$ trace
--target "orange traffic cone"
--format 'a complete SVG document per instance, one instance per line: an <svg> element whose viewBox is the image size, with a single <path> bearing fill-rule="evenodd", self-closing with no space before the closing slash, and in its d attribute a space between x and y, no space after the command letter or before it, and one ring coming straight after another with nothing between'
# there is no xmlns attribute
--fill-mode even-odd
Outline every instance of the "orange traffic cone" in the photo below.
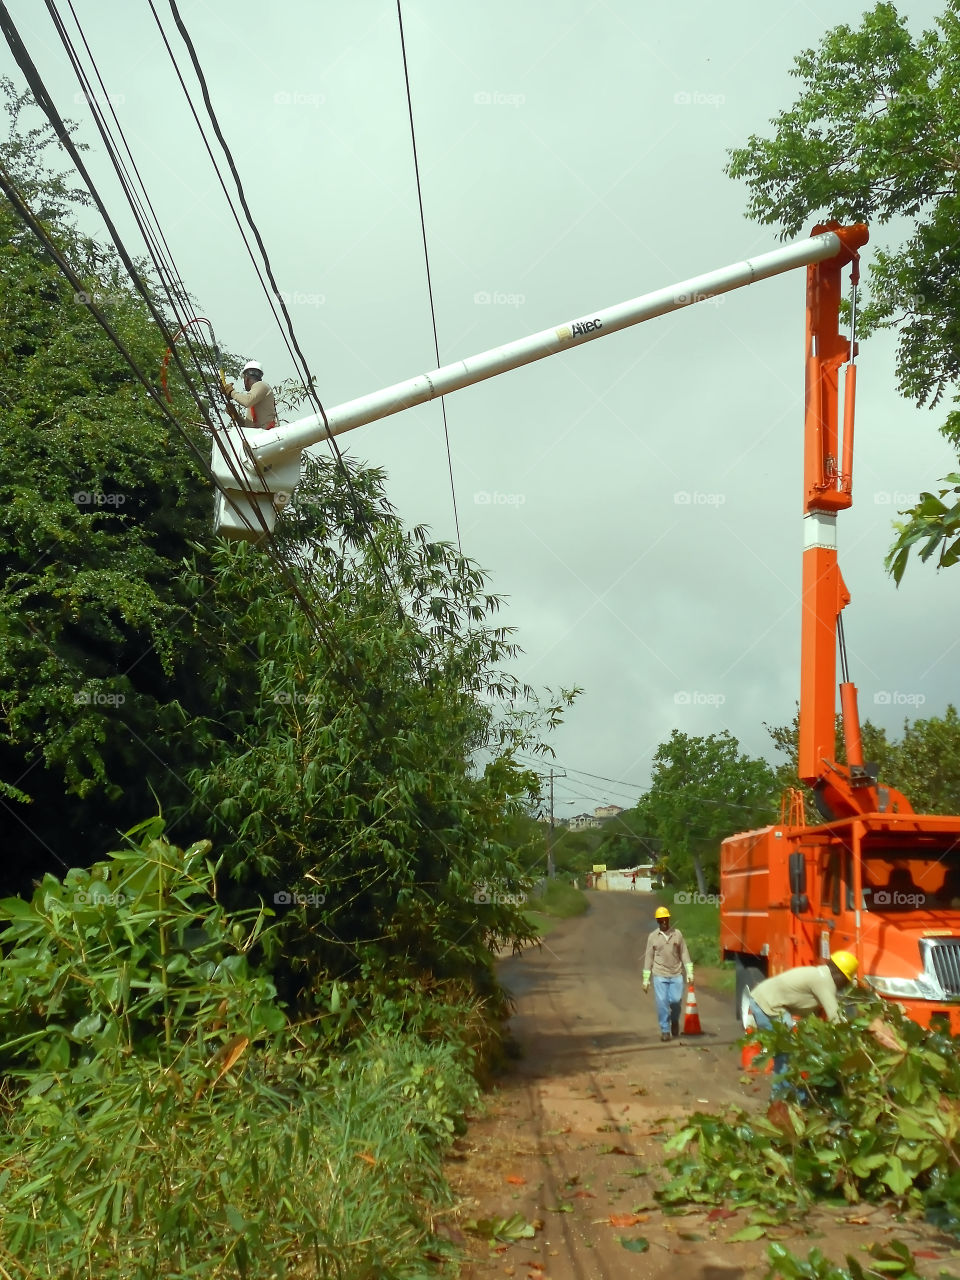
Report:
<svg viewBox="0 0 960 1280"><path fill-rule="evenodd" d="M683 1030L683 1035L701 1035L702 1031L696 1001L694 985L690 983L688 990Z"/></svg>
<svg viewBox="0 0 960 1280"><path fill-rule="evenodd" d="M742 1068L751 1074L758 1074L759 1068L753 1065L754 1061L763 1051L761 1046L751 1035L742 1048ZM770 1074L773 1070L773 1059L769 1057L764 1068L764 1074Z"/></svg>

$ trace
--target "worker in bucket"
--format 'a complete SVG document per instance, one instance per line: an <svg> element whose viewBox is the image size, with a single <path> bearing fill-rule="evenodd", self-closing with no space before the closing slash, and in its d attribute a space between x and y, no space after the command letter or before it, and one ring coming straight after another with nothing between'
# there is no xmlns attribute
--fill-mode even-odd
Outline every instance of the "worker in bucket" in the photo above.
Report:
<svg viewBox="0 0 960 1280"><path fill-rule="evenodd" d="M270 385L263 380L263 369L258 361L249 360L241 371L244 384L244 392L234 392L234 383L225 383L225 391L228 399L244 407L246 411L244 416L245 424L260 430L267 430L275 428L277 424L277 414L274 393Z"/></svg>
<svg viewBox="0 0 960 1280"><path fill-rule="evenodd" d="M661 905L655 912L657 927L648 936L643 964L642 982L644 993L648 992L652 976L661 1040L666 1042L680 1034L680 1014L684 991L684 970L688 982L693 983L694 968L686 942L680 930L673 926L669 909Z"/></svg>
<svg viewBox="0 0 960 1280"><path fill-rule="evenodd" d="M858 971L858 960L849 951L835 951L826 963L815 966L799 966L763 980L748 992L748 1006L758 1028L762 1030L772 1030L775 1021L781 1021L791 1028L795 1019L820 1010L829 1022L838 1021L841 1016L837 994L851 983ZM774 1073L781 1074L786 1070L788 1054L777 1054L774 1060ZM786 1091L775 1083L772 1093L776 1095Z"/></svg>

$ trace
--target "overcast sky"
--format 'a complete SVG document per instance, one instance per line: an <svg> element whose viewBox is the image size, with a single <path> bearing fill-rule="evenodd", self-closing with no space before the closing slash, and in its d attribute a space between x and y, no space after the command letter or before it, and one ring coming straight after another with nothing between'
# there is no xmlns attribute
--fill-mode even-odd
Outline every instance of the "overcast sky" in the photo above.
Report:
<svg viewBox="0 0 960 1280"><path fill-rule="evenodd" d="M556 784L558 817L610 801L630 805L648 782L652 755L674 727L695 735L728 729L748 752L773 757L764 725L789 722L799 693L804 274L801 269L448 396L447 409L463 551L487 570L524 651L516 672L536 687L582 685L585 691L552 742L569 776ZM726 155L795 98L791 59L839 20L858 22L862 4L701 2L665 6L617 0L403 0L403 16L442 364L776 247L776 232L745 220L746 190L723 175ZM396 7L394 0L179 2L324 404L329 407L435 367ZM860 359L854 508L839 517L840 564L854 599L844 616L862 715L896 733L907 716L940 714L957 695L959 573L912 566L899 591L882 571L894 515L956 464L936 430L944 413L917 411L896 396L892 339L866 343ZM146 1L74 2L184 279L225 346L261 360L271 382L294 373L193 123ZM455 524L439 404L427 405L340 438L348 452L389 472L389 494L405 519L452 541ZM52 24L35 0L12 0L11 11L61 110L95 136ZM931 24L941 5L919 0L902 7L915 31ZM117 210L120 204L96 141L90 164ZM189 64L164 0L155 0L177 55ZM4 49L3 69L21 82Z"/></svg>

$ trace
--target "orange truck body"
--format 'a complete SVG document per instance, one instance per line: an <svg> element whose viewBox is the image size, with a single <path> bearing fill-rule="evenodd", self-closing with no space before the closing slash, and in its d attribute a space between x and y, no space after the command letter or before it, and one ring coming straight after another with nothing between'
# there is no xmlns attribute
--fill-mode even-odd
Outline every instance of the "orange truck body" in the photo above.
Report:
<svg viewBox="0 0 960 1280"><path fill-rule="evenodd" d="M729 837L720 847L721 942L724 958L737 960L737 1011L745 1018L745 994L757 981L796 966L819 964L836 950L851 951L858 959L858 978L925 1027L939 1021L960 1035L960 816L915 815L908 799L892 787L883 785L863 759L855 687L847 678L841 614L850 599L837 562L836 519L853 501L853 406L856 376L855 302L850 340L839 333L842 268L849 265L854 286L867 228L827 226L843 241L840 254L807 267L801 658L797 777L811 788L824 823L807 824L799 791L779 824ZM846 760L838 763L836 740L838 638L845 676L839 687ZM839 410L839 370L846 364L842 441Z"/></svg>
<svg viewBox="0 0 960 1280"><path fill-rule="evenodd" d="M847 950L858 956L860 980L883 997L894 1000L908 1016L925 1027L939 1022L960 1035L960 817L877 813L815 826L776 825L729 837L721 846L721 945L725 959L737 959L740 972L771 975L796 966L821 963L835 950Z"/></svg>

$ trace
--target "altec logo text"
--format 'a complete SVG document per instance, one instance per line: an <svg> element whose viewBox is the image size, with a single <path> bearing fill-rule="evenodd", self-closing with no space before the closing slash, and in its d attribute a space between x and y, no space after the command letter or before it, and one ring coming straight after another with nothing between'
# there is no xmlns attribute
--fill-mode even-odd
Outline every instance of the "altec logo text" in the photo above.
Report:
<svg viewBox="0 0 960 1280"><path fill-rule="evenodd" d="M573 337L584 335L602 328L602 322L598 319L594 319L586 321L573 323L571 327L571 333Z"/></svg>

